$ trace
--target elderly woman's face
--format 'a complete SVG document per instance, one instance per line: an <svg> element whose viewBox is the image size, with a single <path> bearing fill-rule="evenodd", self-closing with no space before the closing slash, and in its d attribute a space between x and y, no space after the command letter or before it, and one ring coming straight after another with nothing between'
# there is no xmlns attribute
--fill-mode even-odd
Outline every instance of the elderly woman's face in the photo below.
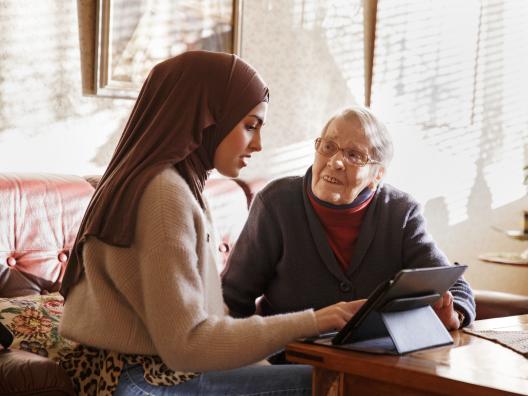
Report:
<svg viewBox="0 0 528 396"><path fill-rule="evenodd" d="M352 203L362 190L368 186L373 190L381 179L384 171L382 165L370 164L363 166L352 165L344 160L342 151L339 150L330 158L316 152L312 170L312 190L316 197L326 202L336 205L340 205ZM370 155L370 146L359 121L355 119L347 121L339 117L331 122L323 138L334 141L341 148L346 149L350 148Z"/></svg>

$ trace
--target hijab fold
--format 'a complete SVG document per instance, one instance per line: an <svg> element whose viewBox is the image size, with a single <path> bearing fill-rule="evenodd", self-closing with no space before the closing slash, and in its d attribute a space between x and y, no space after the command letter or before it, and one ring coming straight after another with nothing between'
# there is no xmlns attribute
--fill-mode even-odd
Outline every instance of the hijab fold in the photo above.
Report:
<svg viewBox="0 0 528 396"><path fill-rule="evenodd" d="M208 173L213 167L214 152L226 135L259 103L268 100L268 88L254 69L236 55L203 51L191 51L169 59L155 66L145 81L110 162L97 187L85 213L74 244L62 283L61 292L65 298L71 288L80 280L84 270L82 247L88 236L94 236L108 244L121 247L129 247L133 242L139 201L146 186L155 176L168 167L175 166L189 186L193 194L203 208L202 192Z"/></svg>

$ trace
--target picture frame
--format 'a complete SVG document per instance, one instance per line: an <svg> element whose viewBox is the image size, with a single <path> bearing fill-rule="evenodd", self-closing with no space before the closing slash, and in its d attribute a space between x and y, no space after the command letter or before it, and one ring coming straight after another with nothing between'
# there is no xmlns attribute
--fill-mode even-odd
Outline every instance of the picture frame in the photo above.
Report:
<svg viewBox="0 0 528 396"><path fill-rule="evenodd" d="M163 60L187 51L199 49L234 53L240 55L242 14L243 0L77 0L81 57L82 91L84 95L92 95L106 97L136 99L149 70L156 64Z"/></svg>

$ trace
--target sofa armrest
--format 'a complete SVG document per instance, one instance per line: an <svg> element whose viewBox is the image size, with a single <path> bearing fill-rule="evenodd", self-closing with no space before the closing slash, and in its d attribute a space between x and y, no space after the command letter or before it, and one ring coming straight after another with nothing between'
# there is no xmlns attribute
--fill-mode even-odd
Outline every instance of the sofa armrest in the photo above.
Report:
<svg viewBox="0 0 528 396"><path fill-rule="evenodd" d="M5 350L0 348L0 396L7 395L15 395L19 396L26 395L59 396L71 396L75 395L72 383L65 371L52 360L35 354L20 350L12 349Z"/></svg>
<svg viewBox="0 0 528 396"><path fill-rule="evenodd" d="M502 292L483 290L474 290L476 306L476 320L516 315L528 314L528 296Z"/></svg>

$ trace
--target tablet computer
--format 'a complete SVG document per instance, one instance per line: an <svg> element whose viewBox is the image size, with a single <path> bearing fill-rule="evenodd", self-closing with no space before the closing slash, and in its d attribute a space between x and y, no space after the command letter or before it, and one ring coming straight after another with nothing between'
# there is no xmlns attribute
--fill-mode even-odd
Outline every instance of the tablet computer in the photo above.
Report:
<svg viewBox="0 0 528 396"><path fill-rule="evenodd" d="M456 264L452 266L432 267L401 270L391 279L381 283L371 294L366 302L341 330L331 338L331 345L342 345L371 338L383 337L387 335L385 327L381 321L380 312L389 312L406 311L430 305L439 299L459 278L468 267L465 265Z"/></svg>

